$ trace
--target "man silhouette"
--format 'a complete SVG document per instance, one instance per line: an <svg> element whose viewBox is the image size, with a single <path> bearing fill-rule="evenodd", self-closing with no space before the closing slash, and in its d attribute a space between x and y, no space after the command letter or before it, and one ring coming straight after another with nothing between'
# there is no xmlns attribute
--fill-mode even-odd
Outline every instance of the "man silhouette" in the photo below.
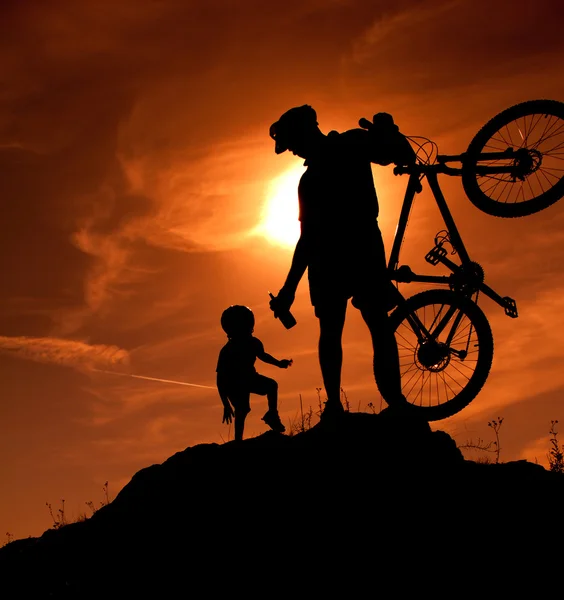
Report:
<svg viewBox="0 0 564 600"><path fill-rule="evenodd" d="M390 114L378 113L371 123L364 118L359 122L363 129L355 129L340 133L332 131L326 135L319 129L315 110L309 104L287 110L270 128L270 135L275 141L277 155L287 150L304 159L307 167L299 183L298 190L301 231L285 283L270 304L275 316L290 309L297 287L307 267L311 301L320 324L319 361L327 397L323 418L345 412L340 400L342 357L342 337L348 300L359 310L370 331L373 346L375 379L382 396L390 404L403 401L397 344L387 314L394 304L394 288L388 276L383 241L378 225L378 203L370 164L409 164L415 161L415 154L408 141L399 131Z"/></svg>

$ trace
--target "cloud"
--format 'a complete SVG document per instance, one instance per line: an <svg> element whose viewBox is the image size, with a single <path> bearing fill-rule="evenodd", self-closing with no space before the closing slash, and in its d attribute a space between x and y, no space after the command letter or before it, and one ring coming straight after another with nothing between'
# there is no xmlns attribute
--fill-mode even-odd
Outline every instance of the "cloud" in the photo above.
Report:
<svg viewBox="0 0 564 600"><path fill-rule="evenodd" d="M45 337L12 337L0 336L0 351L6 352L18 358L37 362L69 367L81 370L86 370L128 364L129 360L129 352L116 346L99 344L92 345L82 341Z"/></svg>
<svg viewBox="0 0 564 600"><path fill-rule="evenodd" d="M245 245L248 233L256 226L267 178L262 152L273 154L267 134L268 123L257 119L256 110L271 112L258 92L264 81L247 88L245 74L231 72L229 66L249 52L260 58L257 48L270 44L269 37L241 40L239 23L258 31L277 16L255 1L226 7L223 2L155 3L141 7L129 1L109 13L96 2L83 2L78 10L60 12L60 7L14 5L0 29L4 28L0 66L12 84L0 94L0 191L6 200L0 209L3 233L0 237L0 261L7 279L0 300L8 296L36 302L53 323L32 334L87 337L92 318L110 320L122 299L132 300L155 282L155 273L168 271L176 252L193 254L238 249ZM192 278L201 259L195 256L182 265L186 279ZM301 3L293 2L284 19L297 10L301 14ZM8 333L17 334L25 327L17 322ZM241 60L239 64L254 65L253 61Z"/></svg>
<svg viewBox="0 0 564 600"><path fill-rule="evenodd" d="M256 139L240 138L232 142L220 144L206 156L194 160L186 156L186 150L179 150L178 154L163 164L163 158L146 149L139 148L138 152L147 152L143 158L138 155L134 160L124 155L121 158L124 171L128 176L132 190L154 199L155 203L154 215L129 227L128 235L137 235L153 246L188 252L220 251L243 247L247 236L254 228L260 215L260 202L255 201L265 196L268 180L267 175L256 168L260 161L261 150Z"/></svg>
<svg viewBox="0 0 564 600"><path fill-rule="evenodd" d="M384 110L392 113L403 128L424 135L421 124L434 135L449 135L470 125L469 134L488 114L516 103L537 97L559 98L563 91L562 79L555 74L554 67L564 56L564 45L560 30L561 3L557 0L543 0L519 3L519 10L509 10L506 0L429 0L418 2L412 0L391 6L379 3L341 57L339 72L341 89L347 90L346 106L352 108L356 103L360 110ZM372 97L371 105L365 100Z"/></svg>

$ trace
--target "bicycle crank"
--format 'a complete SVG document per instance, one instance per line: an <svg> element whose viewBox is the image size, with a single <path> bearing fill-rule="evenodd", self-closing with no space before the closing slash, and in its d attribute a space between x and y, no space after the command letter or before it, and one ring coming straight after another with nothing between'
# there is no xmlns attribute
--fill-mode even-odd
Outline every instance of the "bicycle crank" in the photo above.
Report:
<svg viewBox="0 0 564 600"><path fill-rule="evenodd" d="M455 291L467 296L470 296L474 293L479 290L484 281L485 274L483 268L476 262L472 261L468 263L461 265L453 272L450 278L449 286L451 290Z"/></svg>

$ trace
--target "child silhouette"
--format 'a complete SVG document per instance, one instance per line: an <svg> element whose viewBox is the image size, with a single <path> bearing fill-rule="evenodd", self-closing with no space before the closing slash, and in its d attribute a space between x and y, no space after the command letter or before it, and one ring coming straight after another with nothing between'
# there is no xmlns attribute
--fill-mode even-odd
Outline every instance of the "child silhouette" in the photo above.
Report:
<svg viewBox="0 0 564 600"><path fill-rule="evenodd" d="M267 396L268 410L262 419L275 432L284 432L285 428L280 419L277 406L278 400L278 385L275 380L259 374L254 367L256 359L286 369L294 362L290 359L279 360L265 352L262 342L253 335L255 321L253 312L248 307L240 305L232 305L225 310L221 317L221 325L229 340L220 351L217 366L217 388L224 407L223 423L231 423L234 416L235 441L242 441L245 419L250 410L250 393Z"/></svg>

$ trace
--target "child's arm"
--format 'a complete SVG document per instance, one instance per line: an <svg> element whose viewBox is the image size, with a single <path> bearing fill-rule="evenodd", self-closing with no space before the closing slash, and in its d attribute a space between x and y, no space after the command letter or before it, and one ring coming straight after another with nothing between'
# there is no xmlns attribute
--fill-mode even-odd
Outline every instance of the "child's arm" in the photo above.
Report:
<svg viewBox="0 0 564 600"><path fill-rule="evenodd" d="M226 390L226 383L222 374L218 372L216 378L217 388L222 402L224 407L224 411L223 416L222 423L226 423L228 424L232 422L233 414L233 410L228 398Z"/></svg>
<svg viewBox="0 0 564 600"><path fill-rule="evenodd" d="M271 364L280 368L284 368L285 369L292 365L293 361L292 359L285 359L279 360L269 354L265 352L262 342L259 341L257 345L257 358L262 361L268 364Z"/></svg>

